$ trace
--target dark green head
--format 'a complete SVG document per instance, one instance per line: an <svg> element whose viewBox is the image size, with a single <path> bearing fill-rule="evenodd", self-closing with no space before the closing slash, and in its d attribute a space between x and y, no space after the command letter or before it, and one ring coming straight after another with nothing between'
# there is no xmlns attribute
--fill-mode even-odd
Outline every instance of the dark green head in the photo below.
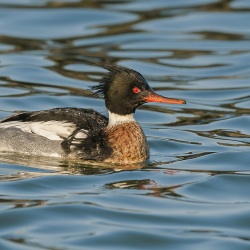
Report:
<svg viewBox="0 0 250 250"><path fill-rule="evenodd" d="M166 98L156 94L153 91L144 78L140 73L134 70L127 68L118 66L108 65L103 65L101 66L109 71L101 80L99 85L95 86L92 88L98 96L104 96L106 106L109 111L121 115L125 115L130 114L135 112L136 108L143 104L147 102L158 102L171 103L182 104L186 101L181 100Z"/></svg>

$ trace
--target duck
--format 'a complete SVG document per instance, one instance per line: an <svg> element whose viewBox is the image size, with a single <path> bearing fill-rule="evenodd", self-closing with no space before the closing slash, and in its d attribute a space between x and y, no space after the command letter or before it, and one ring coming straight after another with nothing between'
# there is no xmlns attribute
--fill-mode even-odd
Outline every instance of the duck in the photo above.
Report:
<svg viewBox="0 0 250 250"><path fill-rule="evenodd" d="M107 70L106 74L102 77L98 85L91 87L91 91L93 91L95 96L104 98L106 107L108 112L108 117L92 109L70 107L18 113L0 120L0 152L6 152L49 157L59 157L65 159L79 159L84 161L108 163L123 164L131 164L149 161L150 154L148 142L141 126L135 119L134 115L137 108L145 103L152 102L170 104L185 104L186 100L165 97L154 92L143 76L138 72L132 69L120 66L106 64L101 66Z"/></svg>

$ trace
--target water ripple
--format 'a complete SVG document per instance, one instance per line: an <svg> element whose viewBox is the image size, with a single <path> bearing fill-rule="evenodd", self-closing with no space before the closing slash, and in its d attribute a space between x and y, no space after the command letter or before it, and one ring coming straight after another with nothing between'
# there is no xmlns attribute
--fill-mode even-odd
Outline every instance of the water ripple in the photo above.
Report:
<svg viewBox="0 0 250 250"><path fill-rule="evenodd" d="M149 165L119 166L95 166L84 163L4 153L0 154L0 224L0 249L112 249L212 249L250 249L249 226L249 172L250 121L249 110L250 54L249 1L197 0L176 1L152 0L113 1L51 0L0 0L0 118L6 117L17 111L46 109L66 106L92 108L105 114L104 101L93 96L89 88L98 82L105 70L93 65L93 62L116 64L133 68L143 74L153 88L160 94L187 100L187 104L182 106L147 103L136 112L136 119L141 123L150 144L151 156Z"/></svg>

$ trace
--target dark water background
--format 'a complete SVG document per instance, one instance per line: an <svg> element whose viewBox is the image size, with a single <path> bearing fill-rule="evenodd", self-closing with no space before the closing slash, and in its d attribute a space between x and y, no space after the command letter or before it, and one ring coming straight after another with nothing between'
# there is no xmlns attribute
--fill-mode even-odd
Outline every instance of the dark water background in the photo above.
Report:
<svg viewBox="0 0 250 250"><path fill-rule="evenodd" d="M98 81L104 70L92 65L92 61L116 64L133 68L142 73L159 94L188 100L185 106L155 104L145 105L135 114L145 131L151 147L151 164L141 169L128 169L121 171L99 167L93 167L79 163L70 163L54 160L1 154L0 159L0 249L7 250L55 249L59 250L98 249L191 249L218 249L235 250L250 249L250 41L250 0L131 0L116 1L94 0L0 0L0 119L17 111L46 109L66 106L92 108L106 114L103 100L94 98L87 89Z"/></svg>

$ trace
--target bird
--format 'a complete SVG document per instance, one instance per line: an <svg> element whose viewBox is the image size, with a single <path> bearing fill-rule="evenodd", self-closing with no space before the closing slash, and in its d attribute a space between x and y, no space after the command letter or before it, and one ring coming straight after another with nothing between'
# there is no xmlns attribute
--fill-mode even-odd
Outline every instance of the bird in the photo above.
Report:
<svg viewBox="0 0 250 250"><path fill-rule="evenodd" d="M59 157L65 159L79 159L84 161L108 163L123 164L133 164L148 161L150 156L148 143L142 128L134 117L136 109L144 103L153 102L169 104L185 104L186 100L164 97L154 92L145 79L139 72L129 68L115 65L103 64L102 67L107 71L98 84L90 88L95 96L104 98L106 107L109 115L108 117L92 109L77 108L73 107L59 108L37 111L21 112L0 120L0 152L8 152L49 157Z"/></svg>

